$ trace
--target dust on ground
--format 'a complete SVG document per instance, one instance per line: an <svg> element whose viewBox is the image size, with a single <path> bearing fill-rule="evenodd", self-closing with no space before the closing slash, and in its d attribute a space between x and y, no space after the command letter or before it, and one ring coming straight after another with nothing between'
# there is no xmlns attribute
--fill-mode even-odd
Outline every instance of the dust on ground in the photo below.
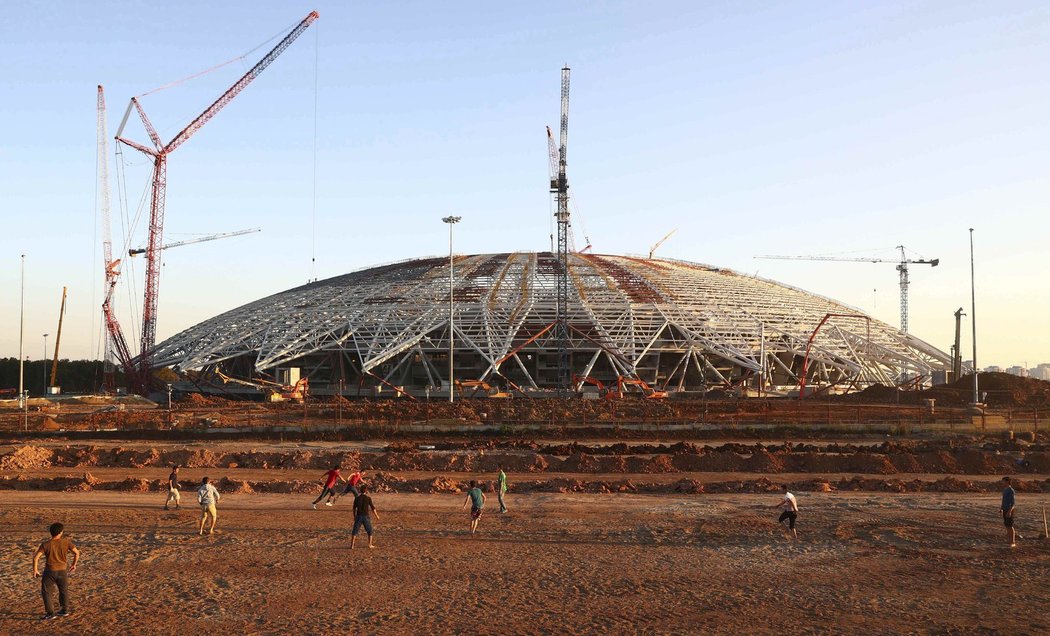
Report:
<svg viewBox="0 0 1050 636"><path fill-rule="evenodd" d="M52 493L0 492L0 582L6 594L0 610L0 633L37 634L134 633L232 633L255 634L365 632L380 633L785 633L1047 633L1050 607L1050 542L1035 540L1036 512L1050 496L1032 495L1019 498L1018 527L1026 537L1014 551L1004 545L995 495L830 493L800 494L799 541L788 541L776 524L775 495L644 495L534 494L509 498L510 514L496 514L490 500L476 538L470 538L461 495L377 495L377 549L349 549L351 516L347 505L312 511L303 495L225 495L220 503L218 535L197 537L195 509L162 511L155 495L116 493ZM42 624L38 581L30 577L30 554L53 520L63 521L84 555L83 566L70 578L75 615Z"/></svg>

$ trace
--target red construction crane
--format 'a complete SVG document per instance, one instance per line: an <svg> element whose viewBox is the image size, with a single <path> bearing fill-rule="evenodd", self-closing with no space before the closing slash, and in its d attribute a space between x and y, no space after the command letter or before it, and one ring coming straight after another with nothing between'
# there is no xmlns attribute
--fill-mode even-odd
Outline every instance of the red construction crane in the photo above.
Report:
<svg viewBox="0 0 1050 636"><path fill-rule="evenodd" d="M230 102L304 32L320 15L314 10L307 16L253 67L189 124L166 144L162 140L143 110L137 98L132 98L116 135L118 141L151 157L153 161L149 228L146 255L147 262L140 352L135 361L134 377L128 379L133 391L143 394L148 393L152 384L152 364L156 333L160 268L160 254L162 247L166 186L167 156L184 143ZM136 110L153 145L150 147L124 138L122 134L133 107Z"/></svg>

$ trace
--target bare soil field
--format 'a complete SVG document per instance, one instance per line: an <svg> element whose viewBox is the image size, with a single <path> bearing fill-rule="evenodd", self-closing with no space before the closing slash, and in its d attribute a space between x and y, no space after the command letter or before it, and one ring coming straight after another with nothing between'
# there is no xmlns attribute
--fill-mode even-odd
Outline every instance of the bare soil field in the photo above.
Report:
<svg viewBox="0 0 1050 636"><path fill-rule="evenodd" d="M349 549L351 514L345 502L314 511L308 494L223 494L217 535L198 537L196 506L165 512L156 493L98 492L0 492L0 634L140 634L507 633L799 633L1038 634L1050 631L1050 542L1037 539L1041 507L1050 503L1050 494L1019 495L1018 528L1025 537L1015 550L1004 545L995 494L800 493L799 540L789 542L776 524L776 495L534 493L508 496L509 514L499 515L490 499L477 536L470 538L460 494L379 494L376 549ZM83 564L71 578L73 616L42 623L38 581L31 576L31 554L54 520L62 521L84 554Z"/></svg>

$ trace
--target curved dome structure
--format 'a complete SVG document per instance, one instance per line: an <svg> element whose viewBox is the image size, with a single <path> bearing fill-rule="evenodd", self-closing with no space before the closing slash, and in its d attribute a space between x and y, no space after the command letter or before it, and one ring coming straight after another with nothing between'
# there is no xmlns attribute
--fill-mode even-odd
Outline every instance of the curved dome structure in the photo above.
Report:
<svg viewBox="0 0 1050 636"><path fill-rule="evenodd" d="M874 383L888 384L950 367L949 354L841 303L775 282L709 266L680 261L577 253L569 255L570 287L568 314L573 375L615 384L619 377L637 378L668 391L697 391L716 385L743 385L765 389L798 387L805 367L806 384L861 387ZM449 262L442 258L425 258L370 268L281 292L209 319L162 342L155 351L156 365L247 377L294 367L310 378L312 390L344 386L350 388L396 386L416 395L447 384L449 340ZM558 261L552 253L517 253L456 256L453 288L455 378L535 392L556 387L559 350L554 339Z"/></svg>

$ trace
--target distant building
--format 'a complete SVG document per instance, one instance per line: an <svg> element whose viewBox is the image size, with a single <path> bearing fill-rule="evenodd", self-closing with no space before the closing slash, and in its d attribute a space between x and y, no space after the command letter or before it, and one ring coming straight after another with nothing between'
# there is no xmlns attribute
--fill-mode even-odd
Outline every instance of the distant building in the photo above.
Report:
<svg viewBox="0 0 1050 636"><path fill-rule="evenodd" d="M989 366L985 368L983 372L988 373L1001 373L1005 371L1001 366L994 366Z"/></svg>
<svg viewBox="0 0 1050 636"><path fill-rule="evenodd" d="M1028 377L1028 371L1025 367L1018 365L1009 367L1010 368L1006 369L1006 373L1017 376L1024 377Z"/></svg>
<svg viewBox="0 0 1050 636"><path fill-rule="evenodd" d="M1042 363L1030 370L1029 377L1046 381L1050 381L1050 363Z"/></svg>

